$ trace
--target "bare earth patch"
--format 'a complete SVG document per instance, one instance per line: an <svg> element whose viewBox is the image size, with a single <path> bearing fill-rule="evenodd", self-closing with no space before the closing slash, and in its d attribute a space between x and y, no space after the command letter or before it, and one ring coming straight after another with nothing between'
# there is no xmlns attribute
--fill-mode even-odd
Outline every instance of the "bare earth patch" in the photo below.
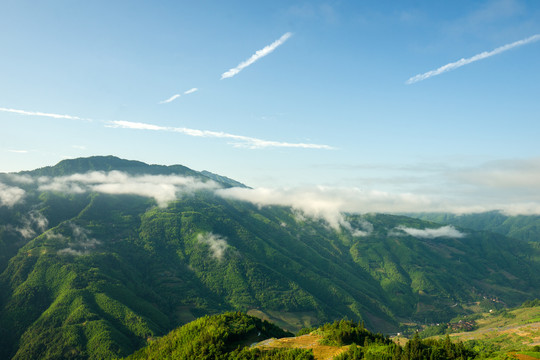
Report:
<svg viewBox="0 0 540 360"><path fill-rule="evenodd" d="M512 353L511 356L520 360L538 360L537 358L524 354L520 354Z"/></svg>
<svg viewBox="0 0 540 360"><path fill-rule="evenodd" d="M323 338L319 335L312 334L302 335L302 336L278 339L268 339L256 345L256 347L263 349L293 348L312 349L314 356L316 360L331 360L336 356L347 350L350 346L335 347L337 346L320 345L319 341Z"/></svg>

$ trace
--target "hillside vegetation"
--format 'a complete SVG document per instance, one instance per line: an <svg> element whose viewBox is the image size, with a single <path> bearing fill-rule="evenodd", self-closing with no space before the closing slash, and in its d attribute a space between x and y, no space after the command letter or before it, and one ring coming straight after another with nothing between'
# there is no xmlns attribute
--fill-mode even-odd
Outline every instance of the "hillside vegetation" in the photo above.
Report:
<svg viewBox="0 0 540 360"><path fill-rule="evenodd" d="M308 334L295 337L268 323L241 313L228 313L199 319L171 332L162 338L154 341L144 348L131 355L126 359L284 359L335 359L339 360L360 359L416 360L425 359L474 359L478 354L460 342L454 343L448 338L441 340L422 340L416 336L403 347L393 342L387 337L380 334L375 334L365 329L363 325L350 321L343 320L325 324Z"/></svg>
<svg viewBox="0 0 540 360"><path fill-rule="evenodd" d="M313 355L308 351L297 349L285 349L268 352L262 352L258 349L249 349L250 344L272 337L279 337L292 336L292 334L285 331L268 322L240 313L226 313L221 315L202 317L171 332L159 340L153 341L147 346L126 358L131 360L140 359L247 359L255 358L260 359L312 359Z"/></svg>

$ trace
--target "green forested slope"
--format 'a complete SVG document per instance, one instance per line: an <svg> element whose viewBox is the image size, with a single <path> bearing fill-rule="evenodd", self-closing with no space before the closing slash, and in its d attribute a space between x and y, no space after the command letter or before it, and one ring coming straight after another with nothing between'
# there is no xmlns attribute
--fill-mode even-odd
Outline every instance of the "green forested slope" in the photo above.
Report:
<svg viewBox="0 0 540 360"><path fill-rule="evenodd" d="M155 174L173 174L176 167L158 167L101 157L60 163L59 167L16 175L34 178L24 183L18 178L16 185L25 191L24 201L0 209L0 358L108 358L128 355L155 337L201 316L231 310L251 311L276 320L292 330L345 317L364 321L368 328L383 331L396 331L401 321L440 321L464 312L467 303L488 297L512 305L540 295L538 251L526 242L492 234L461 229L464 237L423 238L398 230L404 227L414 229L436 228L440 225L406 217L383 215L348 215L347 220L357 228L368 222L374 229L365 236L356 236L345 228L336 230L323 221L304 217L285 207L259 207L243 202L225 199L208 190L190 191L166 206L158 207L152 198L132 195L117 195L91 191L69 192L40 187L39 176L68 175L89 170L114 170L121 164L120 169L141 175L147 166ZM208 177L183 167L178 168L204 181L211 181ZM13 176L0 177L4 184L15 184Z"/></svg>
<svg viewBox="0 0 540 360"><path fill-rule="evenodd" d="M268 322L240 313L225 313L225 314L203 317L172 331L164 337L152 342L147 346L127 358L130 359L237 359L260 359L264 358L279 359L311 359L310 353L299 349L294 351L286 350L264 355L258 350L245 347L271 337L280 338L293 335Z"/></svg>

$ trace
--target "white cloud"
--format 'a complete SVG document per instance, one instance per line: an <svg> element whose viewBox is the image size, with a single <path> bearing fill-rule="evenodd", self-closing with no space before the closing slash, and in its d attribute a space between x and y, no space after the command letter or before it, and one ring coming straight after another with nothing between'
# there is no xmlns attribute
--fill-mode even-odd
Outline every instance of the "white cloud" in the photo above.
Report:
<svg viewBox="0 0 540 360"><path fill-rule="evenodd" d="M2 183L0 183L0 206L6 206L10 207L16 204L21 201L25 195L25 191L21 188L9 186Z"/></svg>
<svg viewBox="0 0 540 360"><path fill-rule="evenodd" d="M232 188L215 190L216 194L225 198L249 202L259 206L290 206L297 212L299 222L306 216L318 219L323 219L335 230L344 229L359 236L369 234L370 230L369 225L361 225L359 229L351 228L342 213L355 213L359 214L372 213L446 212L459 214L484 212L494 210L499 210L510 215L525 214L540 214L540 194L537 184L526 190L518 187L507 193L499 188L491 188L481 185L453 182L456 179L447 179L447 184L438 186L436 190L422 188L415 192L384 191L378 190L365 190L354 187L328 187L318 186L299 188L274 189L270 188ZM526 179L526 173L521 176Z"/></svg>
<svg viewBox="0 0 540 360"><path fill-rule="evenodd" d="M75 174L67 176L50 178L51 177L43 177L38 180L39 184L39 190L46 191L60 191L70 193L80 193L92 191L109 194L129 194L142 196L152 198L162 207L166 206L168 202L175 200L182 194L199 190L210 190L219 188L218 184L212 181L203 182L195 178L173 175L149 175L133 176L117 171L106 172L93 172L82 174Z"/></svg>
<svg viewBox="0 0 540 360"><path fill-rule="evenodd" d="M135 182L126 184L122 183L104 184L100 184L92 186L92 190L95 191L108 194L130 194L153 198L155 199L159 206L163 207L167 205L167 203L176 199L176 194L177 190L175 186L171 184L148 184Z"/></svg>
<svg viewBox="0 0 540 360"><path fill-rule="evenodd" d="M12 174L8 174L8 178L12 181L21 184L30 184L34 183L34 179L31 176L27 175Z"/></svg>
<svg viewBox="0 0 540 360"><path fill-rule="evenodd" d="M198 91L198 88L192 88L190 89L185 91L184 93L185 95L194 93L194 92Z"/></svg>
<svg viewBox="0 0 540 360"><path fill-rule="evenodd" d="M236 75L245 68L251 65L258 60L263 57L271 53L278 47L281 45L288 39L292 36L293 33L287 32L278 39L271 44L266 46L262 49L255 52L250 58L245 61L241 62L238 66L229 70L225 72L221 75L221 79L230 78Z"/></svg>
<svg viewBox="0 0 540 360"><path fill-rule="evenodd" d="M3 112L15 113L17 114L35 116L46 117L58 119L80 120L88 120L90 119L85 119L75 116L68 115L62 114L47 113L30 111L16 109L4 108L0 107L0 111Z"/></svg>
<svg viewBox="0 0 540 360"><path fill-rule="evenodd" d="M281 189L257 188L258 189L240 188L218 189L215 193L225 198L233 199L250 202L258 206L270 206L275 205L292 207L297 213L298 220L302 221L305 216L326 221L332 228L339 231L343 229L348 231L354 236L367 236L373 229L372 225L366 221L361 223L361 229L354 228L346 219L343 213L361 213L372 212L377 194L367 193L355 188L333 188L320 186L311 188Z"/></svg>
<svg viewBox="0 0 540 360"><path fill-rule="evenodd" d="M365 220L360 223L360 228L353 227L351 223L347 221L343 215L339 220L339 225L341 228L334 228L335 230L340 231L343 229L350 233L354 237L363 237L368 236L372 233L373 229L373 225Z"/></svg>
<svg viewBox="0 0 540 360"><path fill-rule="evenodd" d="M170 103L177 99L181 97L181 94L176 94L167 99L159 102L159 104L163 104ZM197 89L199 88L192 88L183 92L184 95L191 94L199 90Z"/></svg>
<svg viewBox="0 0 540 360"><path fill-rule="evenodd" d="M404 212L413 209L433 209L438 207L433 200L426 196L407 193L394 193L372 190L364 190L352 187L330 187L319 186L315 187L281 189L259 188L252 189L246 188L238 188L220 189L216 191L219 196L250 202L259 206L268 206L273 205L290 206L312 217L325 219L331 226L337 228L341 224L343 212L358 213L381 212Z"/></svg>
<svg viewBox="0 0 540 360"><path fill-rule="evenodd" d="M13 150L7 150L12 153L25 154L30 152L27 150L15 150L11 149Z"/></svg>
<svg viewBox="0 0 540 360"><path fill-rule="evenodd" d="M89 254L89 251L85 250L77 250L67 247L69 248L64 248L60 250L57 251L57 254L62 255L82 256Z"/></svg>
<svg viewBox="0 0 540 360"><path fill-rule="evenodd" d="M48 221L44 215L37 211L31 211L28 215L22 218L22 226L15 228L15 231L19 232L25 239L29 239L34 237L37 235L38 231L41 232L45 231L48 225Z"/></svg>
<svg viewBox="0 0 540 360"><path fill-rule="evenodd" d="M347 198L345 202L352 209L347 211L396 213L409 212L450 212L460 214L498 210L510 215L521 214L525 215L540 214L540 157L506 159L487 162L474 162L470 158L456 158L438 159L436 163L426 162L415 164L370 164L362 166L351 164L340 166L325 166L326 171L332 171L338 176L341 171L348 178L342 182L350 186L336 187L337 195ZM361 190L354 186L363 186ZM301 188L294 191L303 191Z"/></svg>
<svg viewBox="0 0 540 360"><path fill-rule="evenodd" d="M455 62L450 63L440 67L438 69L432 70L422 74L419 74L410 78L406 82L406 84L412 84L429 78L458 68L471 63L496 55L514 48L534 42L540 40L540 34L536 34L530 37L508 44L504 45L493 50L488 52L483 52L479 54L473 56L469 58L463 58Z"/></svg>
<svg viewBox="0 0 540 360"><path fill-rule="evenodd" d="M283 148L296 148L330 150L334 148L328 145L307 143L297 143L281 142L261 139L239 135L229 134L229 133L195 129L174 127L165 127L146 123L123 121L111 121L106 127L117 128L159 131L179 133L186 135L196 137L232 139L234 147L244 147L252 149L268 148L272 147Z"/></svg>
<svg viewBox="0 0 540 360"><path fill-rule="evenodd" d="M76 244L85 248L93 248L102 243L94 238L90 237L90 231L73 223L70 223L70 227L72 232L71 243Z"/></svg>
<svg viewBox="0 0 540 360"><path fill-rule="evenodd" d="M68 247L58 250L56 254L62 255L66 255L81 256L90 254L101 242L94 238L90 237L90 231L77 225L73 223L69 223L70 228L71 232L71 236L69 240ZM46 235L50 238L56 238L62 240L69 239L62 234L51 233Z"/></svg>
<svg viewBox="0 0 540 360"><path fill-rule="evenodd" d="M41 191L47 191L60 192L74 194L78 194L83 193L89 191L89 189L75 182L66 181L65 178L48 178L44 177L40 179L40 184L38 189Z"/></svg>
<svg viewBox="0 0 540 360"><path fill-rule="evenodd" d="M106 127L117 128L122 128L142 130L165 131L166 131L173 128L159 126L151 124L137 122L121 121L110 121L108 126L107 124Z"/></svg>
<svg viewBox="0 0 540 360"><path fill-rule="evenodd" d="M181 96L180 94L176 94L167 99L159 102L159 104L163 104L172 102L173 101Z"/></svg>
<svg viewBox="0 0 540 360"><path fill-rule="evenodd" d="M444 226L439 228L431 229L420 229L410 228L403 226L398 226L396 229L404 232L412 236L419 238L437 238L441 237L454 238L462 238L467 235L459 231L452 226Z"/></svg>
<svg viewBox="0 0 540 360"><path fill-rule="evenodd" d="M228 245L225 237L208 232L209 233L197 234L197 240L201 243L209 245L212 256L220 261L223 259L226 249L227 251Z"/></svg>

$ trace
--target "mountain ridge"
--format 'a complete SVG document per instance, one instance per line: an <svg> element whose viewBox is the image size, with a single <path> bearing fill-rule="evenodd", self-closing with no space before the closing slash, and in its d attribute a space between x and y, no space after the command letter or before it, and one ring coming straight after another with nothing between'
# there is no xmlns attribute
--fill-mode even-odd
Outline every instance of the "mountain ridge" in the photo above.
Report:
<svg viewBox="0 0 540 360"><path fill-rule="evenodd" d="M94 156L83 158L65 159L54 165L31 170L22 171L14 174L37 176L48 176L53 177L70 175L78 173L85 173L93 171L103 171L101 172L118 171L125 172L131 175L139 175L143 174L158 175L176 175L191 176L203 179L209 179L217 182L226 187L232 186L239 187L245 187L247 186L233 179L204 170L199 172L178 164L166 166L167 165L148 164L141 161L124 159L111 155L105 156Z"/></svg>

